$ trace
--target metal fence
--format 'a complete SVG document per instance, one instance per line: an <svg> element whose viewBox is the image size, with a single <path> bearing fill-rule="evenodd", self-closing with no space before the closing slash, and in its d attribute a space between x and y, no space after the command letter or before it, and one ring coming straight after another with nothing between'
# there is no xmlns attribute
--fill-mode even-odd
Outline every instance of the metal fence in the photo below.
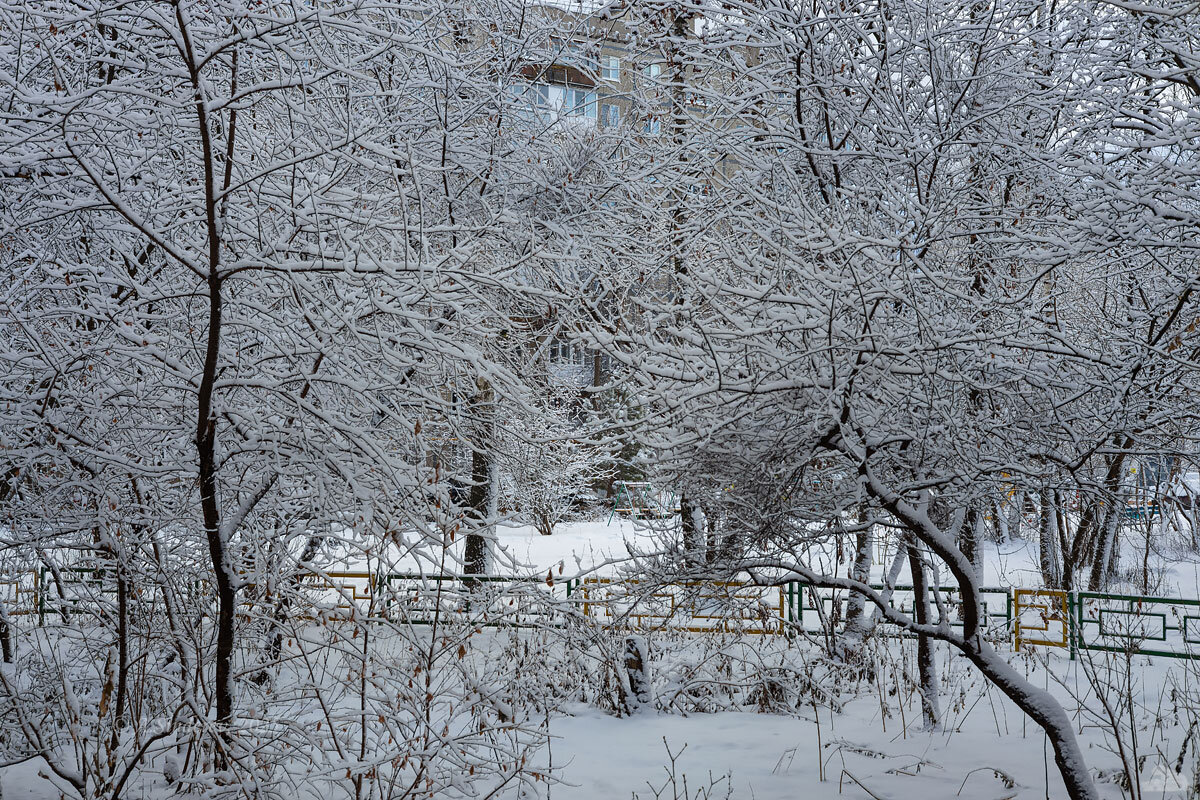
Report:
<svg viewBox="0 0 1200 800"><path fill-rule="evenodd" d="M1070 592L1071 627L1070 636L1072 654L1085 650L1134 653L1144 655L1176 658L1200 658L1200 600L1087 592Z"/></svg>
<svg viewBox="0 0 1200 800"><path fill-rule="evenodd" d="M845 619L850 593L844 590L823 588L799 583L785 584L787 603L787 620L801 630L812 633L826 632L834 622ZM984 630L996 636L1008 636L1012 629L1013 611L1010 590L1002 587L986 587L980 589ZM936 606L940 603L948 613L951 627L961 628L961 596L957 587L939 587L934 596L931 591L931 604ZM890 605L905 614L912 615L915 596L912 585L898 585L891 588ZM881 584L872 584L871 588L880 593L888 592L888 588Z"/></svg>
<svg viewBox="0 0 1200 800"><path fill-rule="evenodd" d="M772 587L735 582L696 582L666 584L604 578L556 579L552 576L468 576L359 571L311 572L297 574L288 590L303 599L302 614L313 617L358 614L400 619L420 625L446 614L464 616L494 625L562 624L564 607L603 624L634 628L757 634L807 633L832 635L846 618L849 592L792 582ZM985 633L995 641L1011 640L1018 651L1031 646L1066 648L1072 658L1086 651L1119 652L1174 658L1200 658L1200 600L1080 591L987 587L980 590ZM39 625L75 614L107 616L115 612L116 584L112 568L73 566L38 570L0 580L0 596L11 617L36 616ZM279 597L250 584L241 591L241 615L268 614ZM961 626L961 598L956 587L940 587L930 596L955 626ZM210 613L214 602L211 585L194 580L180 590L198 614ZM876 592L890 592L890 604L905 614L913 613L913 587L874 585ZM135 593L134 602L146 603L154 600Z"/></svg>
<svg viewBox="0 0 1200 800"><path fill-rule="evenodd" d="M238 614L244 619L276 613L284 595L290 596L289 607L300 609L299 618L332 618L356 615L403 619L411 624L426 624L439 614L465 614L517 625L547 618L547 605L541 602L547 595L565 597L567 584L542 577L431 575L426 574L359 571L312 571L295 574L286 584L286 593L249 583L241 585ZM71 566L52 571L44 567L27 577L0 583L0 590L11 615L36 615L39 626L56 619L66 621L76 615L105 617L115 613L118 590L112 568ZM215 592L210 581L196 580L172 588L195 614L203 616L215 611ZM130 599L136 604L153 603L156 593L137 592Z"/></svg>
<svg viewBox="0 0 1200 800"><path fill-rule="evenodd" d="M731 632L751 634L784 633L788 621L786 595L783 587L754 585L738 582L714 581L667 584L603 578L589 578L569 583L568 598L586 616L607 625L615 624L643 630L673 629L699 633L708 632Z"/></svg>

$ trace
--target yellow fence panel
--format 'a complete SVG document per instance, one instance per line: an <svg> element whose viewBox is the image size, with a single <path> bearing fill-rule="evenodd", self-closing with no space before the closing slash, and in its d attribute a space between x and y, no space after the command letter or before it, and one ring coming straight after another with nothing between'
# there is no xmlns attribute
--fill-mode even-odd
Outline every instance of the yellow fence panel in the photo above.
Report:
<svg viewBox="0 0 1200 800"><path fill-rule="evenodd" d="M1022 645L1039 645L1065 648L1070 646L1070 605L1067 591L1038 589L1013 589L1015 650L1020 652Z"/></svg>

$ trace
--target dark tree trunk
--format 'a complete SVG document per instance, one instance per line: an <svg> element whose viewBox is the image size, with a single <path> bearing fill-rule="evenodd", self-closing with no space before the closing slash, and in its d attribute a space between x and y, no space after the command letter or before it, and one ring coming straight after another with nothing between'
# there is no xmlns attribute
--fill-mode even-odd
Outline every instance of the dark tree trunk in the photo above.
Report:
<svg viewBox="0 0 1200 800"><path fill-rule="evenodd" d="M685 560L691 563L700 563L707 560L704 555L705 547L705 532L699 524L697 511L686 491L680 496L680 509L682 540Z"/></svg>
<svg viewBox="0 0 1200 800"><path fill-rule="evenodd" d="M202 520L213 570L218 603L215 682L216 722L223 726L231 722L233 706L232 666L235 634L236 572L221 523L218 494L217 413L213 403L222 342L223 283L221 267L221 194L230 186L236 127L235 112L231 111L226 133L224 182L220 181L217 174L220 155L215 145L204 83L201 78L201 62L193 44L183 5L176 3L174 8L183 54L194 96L204 181L204 205L206 241L206 289L209 303L204 358L198 390L195 444L198 458L198 480ZM231 93L236 94L236 60L235 56Z"/></svg>
<svg viewBox="0 0 1200 800"><path fill-rule="evenodd" d="M12 633L13 629L8 612L7 606L0 601L0 649L2 653L4 663L13 663L14 658L13 637Z"/></svg>
<svg viewBox="0 0 1200 800"><path fill-rule="evenodd" d="M472 514L472 525L481 527L486 523L489 500L490 466L490 456L477 448L472 453L472 485L469 492L469 504ZM484 534L477 532L467 534L464 555L466 575L486 575L488 566L487 557L488 542Z"/></svg>
<svg viewBox="0 0 1200 800"><path fill-rule="evenodd" d="M966 657L996 686L1045 732L1055 754L1055 762L1071 800L1099 800L1087 766L1082 760L1070 719L1048 693L1044 693L1030 685L1009 666L993 655L988 658L980 647L960 648Z"/></svg>
<svg viewBox="0 0 1200 800"><path fill-rule="evenodd" d="M199 465L199 481L202 518L213 572L218 604L215 695L217 722L226 724L231 720L233 703L232 669L236 596L234 569L221 523L217 492L216 417L212 404L213 391L217 376L217 357L220 345L221 305L220 283L214 276L209 280L210 310L208 348L200 387L196 441Z"/></svg>
<svg viewBox="0 0 1200 800"><path fill-rule="evenodd" d="M702 509L705 522L707 540L706 549L707 561L712 564L727 556L722 540L720 531L717 524L717 519L710 509Z"/></svg>
<svg viewBox="0 0 1200 800"><path fill-rule="evenodd" d="M994 651L980 634L982 604L974 575L963 567L957 553L947 547L941 533L927 516L919 515L914 508L873 478L865 467L859 467L868 491L916 537L931 549L934 556L945 563L959 583L962 601L962 633L943 633L939 637L956 647L983 672L985 676L1045 731L1055 752L1055 760L1071 800L1098 800L1098 795L1074 734L1074 726L1062 707L1049 692L1035 687Z"/></svg>
<svg viewBox="0 0 1200 800"><path fill-rule="evenodd" d="M128 648L129 640L128 622L129 616L128 600L130 587L125 569L118 559L116 566L117 580L118 617L117 622L118 668L116 697L114 710L115 730L124 727L125 708L127 701Z"/></svg>
<svg viewBox="0 0 1200 800"><path fill-rule="evenodd" d="M490 566L490 543L487 530L492 504L494 456L494 393L489 382L481 378L476 381L477 390L469 405L474 417L472 421L476 434L472 443L471 464L471 484L468 495L471 520L471 528L466 538L464 554L464 570L467 575L481 576L488 574Z"/></svg>
<svg viewBox="0 0 1200 800"><path fill-rule="evenodd" d="M981 515L977 507L973 506L968 509L961 533L959 546L963 554L975 569L977 578L982 579L982 520Z"/></svg>

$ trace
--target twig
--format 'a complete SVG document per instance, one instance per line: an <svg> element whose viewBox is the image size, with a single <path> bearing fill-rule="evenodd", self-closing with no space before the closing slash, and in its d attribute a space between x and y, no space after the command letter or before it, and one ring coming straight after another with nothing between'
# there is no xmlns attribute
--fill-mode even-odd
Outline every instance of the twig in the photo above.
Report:
<svg viewBox="0 0 1200 800"><path fill-rule="evenodd" d="M862 789L875 800L887 800L887 798L879 795L867 788L860 780L847 770L843 768L842 773L842 777L849 777ZM841 778L839 778L839 793L841 789Z"/></svg>
<svg viewBox="0 0 1200 800"><path fill-rule="evenodd" d="M1018 785L1014 779L1002 770L993 767L983 766L968 771L964 777L956 796L961 796L961 793L969 777L974 773L987 770L992 772L1005 784L1005 788L1012 789Z"/></svg>

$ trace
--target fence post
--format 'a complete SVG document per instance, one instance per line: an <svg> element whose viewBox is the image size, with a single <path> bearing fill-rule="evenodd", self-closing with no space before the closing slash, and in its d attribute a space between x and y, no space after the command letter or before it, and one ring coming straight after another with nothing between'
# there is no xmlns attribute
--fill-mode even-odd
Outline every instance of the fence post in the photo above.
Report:
<svg viewBox="0 0 1200 800"><path fill-rule="evenodd" d="M1071 661L1076 660L1079 643L1076 638L1081 626L1078 623L1082 620L1077 620L1077 613L1081 614L1081 602L1074 590L1069 590L1067 594L1068 610L1068 626L1067 631L1069 647L1069 657Z"/></svg>
<svg viewBox="0 0 1200 800"><path fill-rule="evenodd" d="M1017 637L1017 632L1014 625L1013 616L1014 596L1015 588L1010 587L1006 593L1006 626L1010 636ZM1016 649L1019 650L1019 637L1016 641Z"/></svg>

